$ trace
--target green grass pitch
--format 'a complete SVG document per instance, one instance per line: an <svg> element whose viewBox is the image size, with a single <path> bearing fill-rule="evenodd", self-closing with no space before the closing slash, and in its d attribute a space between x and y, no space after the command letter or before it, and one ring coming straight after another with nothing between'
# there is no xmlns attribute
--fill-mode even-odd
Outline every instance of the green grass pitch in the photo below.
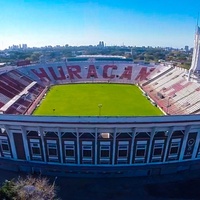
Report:
<svg viewBox="0 0 200 200"><path fill-rule="evenodd" d="M134 85L116 84L96 84L79 84L59 85L51 87L49 91L45 97L42 101L40 106L34 111L33 115L42 115L65 116L128 116L147 116L164 115L157 107L153 106L150 102L142 93L138 87Z"/></svg>

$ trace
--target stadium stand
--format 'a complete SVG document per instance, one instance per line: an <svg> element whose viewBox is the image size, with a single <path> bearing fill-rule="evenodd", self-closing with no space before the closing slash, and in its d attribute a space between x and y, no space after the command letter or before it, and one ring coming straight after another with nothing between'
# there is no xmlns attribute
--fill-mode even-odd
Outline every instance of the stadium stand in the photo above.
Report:
<svg viewBox="0 0 200 200"><path fill-rule="evenodd" d="M71 61L67 63L57 63L41 65L32 65L24 67L20 67L16 70L7 71L7 72L0 75L0 83L1 111L11 114L15 108L17 114L24 114L27 109L35 100L39 96L46 86L57 84L75 83L82 82L109 82L124 83L139 84L147 95L167 114L176 115L197 113L199 109L198 96L198 92L199 84L191 81L188 82L186 75L187 71L183 69L169 65L152 66L148 67L144 65L132 64L129 62L128 66L125 62L117 61L99 61L93 62L88 61L81 62L75 61ZM18 95L28 87L27 94Z"/></svg>
<svg viewBox="0 0 200 200"><path fill-rule="evenodd" d="M40 85L16 70L12 70L12 71L7 72L0 75L0 97L1 101L0 106L0 111L4 113L5 114L25 114L25 113L28 108L34 101L39 95L45 87ZM31 99L28 100L28 99L31 95Z"/></svg>
<svg viewBox="0 0 200 200"><path fill-rule="evenodd" d="M145 79L155 68L155 65L148 66L135 64L128 62L128 64L125 62L103 61L89 62L91 61L85 62L71 62L66 63L55 63L42 65L37 65L26 67L18 68L22 73L34 80L44 85L57 84L73 83L80 82L106 82L127 83L134 84Z"/></svg>
<svg viewBox="0 0 200 200"><path fill-rule="evenodd" d="M153 79L149 79L152 81L143 82L142 87L143 90L168 114L175 115L196 113L199 108L198 99L198 92L199 84L195 82L190 81L189 83L186 76L187 71L183 69L176 67L170 69L170 71L162 69L160 69L160 71L165 70L160 74L162 75L154 76Z"/></svg>
<svg viewBox="0 0 200 200"><path fill-rule="evenodd" d="M107 82L126 83L135 84L146 79L147 76L155 69L155 65L145 65L133 64L133 62L127 61L125 62L120 60L116 61L112 59L110 60L103 60L99 59L96 61L80 60L70 61L67 63L57 63L41 65L39 63L38 65L20 66L17 68L12 68L6 67L4 73L1 69L0 81L0 85L1 111L5 114L25 114L27 109L30 107L45 88L47 86L57 84L75 83L82 82Z"/></svg>
<svg viewBox="0 0 200 200"><path fill-rule="evenodd" d="M0 108L5 104L1 102L0 102Z"/></svg>

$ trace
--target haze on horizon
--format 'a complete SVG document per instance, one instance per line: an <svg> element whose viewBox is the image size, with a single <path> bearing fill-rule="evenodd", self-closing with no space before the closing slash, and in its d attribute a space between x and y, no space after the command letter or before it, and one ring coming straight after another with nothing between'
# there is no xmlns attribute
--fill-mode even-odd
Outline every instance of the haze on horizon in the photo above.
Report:
<svg viewBox="0 0 200 200"><path fill-rule="evenodd" d="M0 22L1 26L0 31L0 49L4 49L13 45L26 44L30 47L34 46L38 47L50 45L54 46L68 44L72 46L89 45L97 45L99 41L104 41L107 45L146 46L176 47L180 48L188 45L193 48L195 28L200 5L200 1L196 0L191 1L187 0L177 1L171 0L159 2L155 0L150 1L146 0L141 1L139 0L116 1L100 0L89 1L85 0L78 0L75 2L71 0L8 0L0 2Z"/></svg>

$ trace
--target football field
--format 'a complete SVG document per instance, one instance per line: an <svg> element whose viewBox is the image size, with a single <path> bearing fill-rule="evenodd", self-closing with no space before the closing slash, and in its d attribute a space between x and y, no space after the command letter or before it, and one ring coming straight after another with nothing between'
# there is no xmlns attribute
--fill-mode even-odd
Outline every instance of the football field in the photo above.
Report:
<svg viewBox="0 0 200 200"><path fill-rule="evenodd" d="M58 85L52 86L45 97L37 108L32 115L42 115L65 116L153 116L164 115L157 107L153 106L149 100L144 96L138 87L134 85L116 84L96 84L78 84Z"/></svg>

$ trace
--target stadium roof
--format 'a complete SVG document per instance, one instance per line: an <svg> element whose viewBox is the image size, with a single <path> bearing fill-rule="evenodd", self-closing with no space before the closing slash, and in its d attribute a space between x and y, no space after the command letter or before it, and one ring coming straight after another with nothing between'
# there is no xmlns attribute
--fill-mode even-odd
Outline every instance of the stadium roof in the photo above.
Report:
<svg viewBox="0 0 200 200"><path fill-rule="evenodd" d="M76 57L92 58L118 58L125 59L127 58L123 56L119 56L105 55L81 55Z"/></svg>
<svg viewBox="0 0 200 200"><path fill-rule="evenodd" d="M90 61L88 60L95 61L93 60L100 61L134 61L131 59L127 59L127 58L123 56L119 56L105 55L81 55L79 56L74 57L70 58L67 58L67 61Z"/></svg>

